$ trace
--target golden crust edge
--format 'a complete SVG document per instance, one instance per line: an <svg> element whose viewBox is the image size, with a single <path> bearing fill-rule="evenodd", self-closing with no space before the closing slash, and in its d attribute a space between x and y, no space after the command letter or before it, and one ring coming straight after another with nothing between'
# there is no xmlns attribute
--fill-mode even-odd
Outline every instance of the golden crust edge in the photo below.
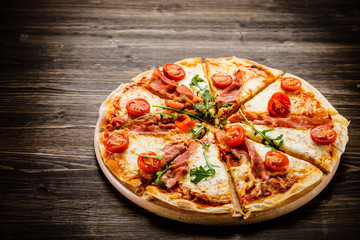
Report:
<svg viewBox="0 0 360 240"><path fill-rule="evenodd" d="M231 214L235 213L233 204L231 203L219 206L209 206L203 207L189 200L179 198L178 194L174 193L167 193L169 192L163 193L161 191L158 187L154 186L148 186L147 188L146 186L147 194L151 197L147 197L147 200L151 200L151 198L152 197L163 202L170 205L186 211L190 211L202 213L215 214Z"/></svg>

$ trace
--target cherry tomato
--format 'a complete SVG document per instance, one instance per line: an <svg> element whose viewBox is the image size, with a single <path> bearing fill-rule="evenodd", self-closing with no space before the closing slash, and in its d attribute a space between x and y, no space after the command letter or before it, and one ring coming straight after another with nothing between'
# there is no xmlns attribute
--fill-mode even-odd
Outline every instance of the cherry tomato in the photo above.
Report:
<svg viewBox="0 0 360 240"><path fill-rule="evenodd" d="M238 125L237 125L229 127L227 130L226 130L224 138L224 142L229 146L231 147L235 147L240 145L244 142L245 138L245 132L242 126Z"/></svg>
<svg viewBox="0 0 360 240"><path fill-rule="evenodd" d="M328 125L321 125L314 128L310 131L311 137L313 140L314 141L322 145L328 145L334 143L337 138L337 133Z"/></svg>
<svg viewBox="0 0 360 240"><path fill-rule="evenodd" d="M138 156L137 162L139 167L143 172L151 174L149 173L152 173L157 172L160 168L162 164L162 162L161 160L156 158L152 158L140 156ZM157 156L154 152L150 151L141 154L139 155Z"/></svg>
<svg viewBox="0 0 360 240"><path fill-rule="evenodd" d="M215 73L217 74L213 74L211 77L212 80L214 85L215 86L222 89L228 87L233 81L232 77L228 74L222 73Z"/></svg>
<svg viewBox="0 0 360 240"><path fill-rule="evenodd" d="M127 135L123 133L109 132L111 133L106 133L105 137L104 138L104 145L107 150L113 153L119 153L125 151L128 147L129 143L129 139Z"/></svg>
<svg viewBox="0 0 360 240"><path fill-rule="evenodd" d="M145 99L141 98L137 98L127 102L126 107L127 110L130 115L134 117L139 117L144 115L150 112L150 106L149 102Z"/></svg>
<svg viewBox="0 0 360 240"><path fill-rule="evenodd" d="M273 94L268 103L268 110L270 114L274 116L283 117L287 116L290 112L291 102L289 97L284 93L280 92L277 92Z"/></svg>
<svg viewBox="0 0 360 240"><path fill-rule="evenodd" d="M176 127L180 129L181 130L186 131L190 130L190 125L193 129L195 126L195 121L191 120L191 119L188 115L184 115L184 114L180 116L182 117L176 118L178 119L174 122Z"/></svg>
<svg viewBox="0 0 360 240"><path fill-rule="evenodd" d="M283 90L291 92L294 92L300 89L302 84L301 85L301 81L295 78L291 77L281 78L281 86Z"/></svg>
<svg viewBox="0 0 360 240"><path fill-rule="evenodd" d="M170 79L177 81L180 80L184 79L185 75L185 73L184 69L180 66L176 64L172 63L168 63L164 65L163 64L163 69L164 75Z"/></svg>
<svg viewBox="0 0 360 240"><path fill-rule="evenodd" d="M269 151L265 156L265 165L269 170L274 171L278 171L280 172L285 170L289 164L289 160L287 156L284 154L278 151Z"/></svg>
<svg viewBox="0 0 360 240"><path fill-rule="evenodd" d="M170 107L177 108L175 109L180 109L184 108L184 104L171 100L165 100L165 105L169 106Z"/></svg>

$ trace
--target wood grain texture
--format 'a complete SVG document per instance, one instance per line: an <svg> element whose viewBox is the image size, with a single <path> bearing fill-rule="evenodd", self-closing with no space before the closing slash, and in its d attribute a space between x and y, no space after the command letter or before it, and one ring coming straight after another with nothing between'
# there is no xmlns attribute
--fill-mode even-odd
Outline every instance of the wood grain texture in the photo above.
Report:
<svg viewBox="0 0 360 240"><path fill-rule="evenodd" d="M0 4L0 130L1 134L0 145L1 162L0 167L0 239L31 238L71 238L96 239L100 238L137 239L146 237L187 239L196 237L203 239L223 238L275 239L280 238L343 239L353 239L360 234L360 114L360 25L359 4L355 1L210 1L112 1L108 0L50 1L40 0L36 1L14 0ZM255 61L299 76L307 80L323 93L339 112L351 121L349 128L350 140L335 177L320 195L303 207L282 217L266 222L248 226L230 227L214 227L188 225L165 219L144 210L127 200L110 185L97 165L93 145L93 134L100 105L107 95L121 83L126 82L139 73L155 66L189 57L221 57L233 55Z"/></svg>

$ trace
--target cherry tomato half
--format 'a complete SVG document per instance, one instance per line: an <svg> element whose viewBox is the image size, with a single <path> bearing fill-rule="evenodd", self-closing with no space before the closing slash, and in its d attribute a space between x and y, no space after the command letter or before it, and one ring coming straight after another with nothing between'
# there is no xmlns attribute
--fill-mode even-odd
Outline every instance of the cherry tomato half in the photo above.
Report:
<svg viewBox="0 0 360 240"><path fill-rule="evenodd" d="M119 153L125 151L128 147L129 143L129 139L127 135L123 133L109 132L111 133L106 133L104 140L104 145L107 150L113 153Z"/></svg>
<svg viewBox="0 0 360 240"><path fill-rule="evenodd" d="M269 151L265 156L265 165L269 170L274 171L278 171L280 172L285 170L289 164L289 160L287 156L284 154L278 151Z"/></svg>
<svg viewBox="0 0 360 240"><path fill-rule="evenodd" d="M152 173L157 172L160 168L162 164L162 162L160 159L147 157L139 156L137 160L138 166L143 172L151 174L149 173ZM156 156L157 156L154 152L150 151L141 154L139 155Z"/></svg>
<svg viewBox="0 0 360 240"><path fill-rule="evenodd" d="M238 146L244 142L245 138L245 132L243 127L239 125L235 125L230 127L226 130L224 138L224 142L229 146L231 147L235 147Z"/></svg>
<svg viewBox="0 0 360 240"><path fill-rule="evenodd" d="M163 69L164 75L170 79L177 81L180 80L184 79L185 75L185 73L184 69L180 66L176 64L172 63L168 63L164 65L163 64Z"/></svg>
<svg viewBox="0 0 360 240"><path fill-rule="evenodd" d="M184 108L184 104L171 100L165 100L165 105L171 107L178 109L180 109Z"/></svg>
<svg viewBox="0 0 360 240"><path fill-rule="evenodd" d="M291 92L294 92L300 89L302 84L301 85L301 81L295 78L291 77L281 78L281 86L283 90Z"/></svg>
<svg viewBox="0 0 360 240"><path fill-rule="evenodd" d="M190 125L193 129L195 126L195 121L191 120L191 119L188 115L184 115L184 114L180 116L182 117L176 118L178 119L174 122L176 127L180 129L181 130L186 131L190 130Z"/></svg>
<svg viewBox="0 0 360 240"><path fill-rule="evenodd" d="M284 93L280 92L277 92L273 94L268 103L268 110L270 114L274 116L283 117L287 116L290 112L291 102L289 97Z"/></svg>
<svg viewBox="0 0 360 240"><path fill-rule="evenodd" d="M331 144L335 142L337 138L337 133L328 125L321 125L314 128L310 131L311 137L313 140L314 141L322 145L327 145Z"/></svg>
<svg viewBox="0 0 360 240"><path fill-rule="evenodd" d="M127 102L126 107L127 110L130 115L134 117L139 117L144 115L150 112L150 106L149 102L145 99L141 98L137 98Z"/></svg>
<svg viewBox="0 0 360 240"><path fill-rule="evenodd" d="M222 73L216 73L211 76L212 81L214 85L215 86L222 89L228 87L233 81L232 77L228 74Z"/></svg>

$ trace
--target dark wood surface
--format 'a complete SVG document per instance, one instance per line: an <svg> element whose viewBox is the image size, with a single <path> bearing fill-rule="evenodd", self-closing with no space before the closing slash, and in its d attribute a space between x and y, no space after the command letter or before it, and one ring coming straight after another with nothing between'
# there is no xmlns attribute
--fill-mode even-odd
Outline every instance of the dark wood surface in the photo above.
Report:
<svg viewBox="0 0 360 240"><path fill-rule="evenodd" d="M354 239L360 235L360 113L360 26L359 1L234 1L120 1L101 0L75 1L41 1L17 0L2 2L0 8L0 80L0 129L1 137L0 152L1 156L0 171L0 235L0 239L27 238L81 238L85 239L113 237L118 239L169 238L184 239L191 238L206 239L218 238L235 239L294 239L298 238L321 239ZM301 76L320 90L338 110L342 114L351 121L349 132L350 140L335 177L325 189L312 201L298 210L279 218L262 223L246 226L218 227L188 225L163 218L143 210L118 193L107 180L99 168L94 152L93 137L99 107L105 97L121 83L128 82L130 78L152 67L194 56L215 58L233 55L257 61L263 64Z"/></svg>

